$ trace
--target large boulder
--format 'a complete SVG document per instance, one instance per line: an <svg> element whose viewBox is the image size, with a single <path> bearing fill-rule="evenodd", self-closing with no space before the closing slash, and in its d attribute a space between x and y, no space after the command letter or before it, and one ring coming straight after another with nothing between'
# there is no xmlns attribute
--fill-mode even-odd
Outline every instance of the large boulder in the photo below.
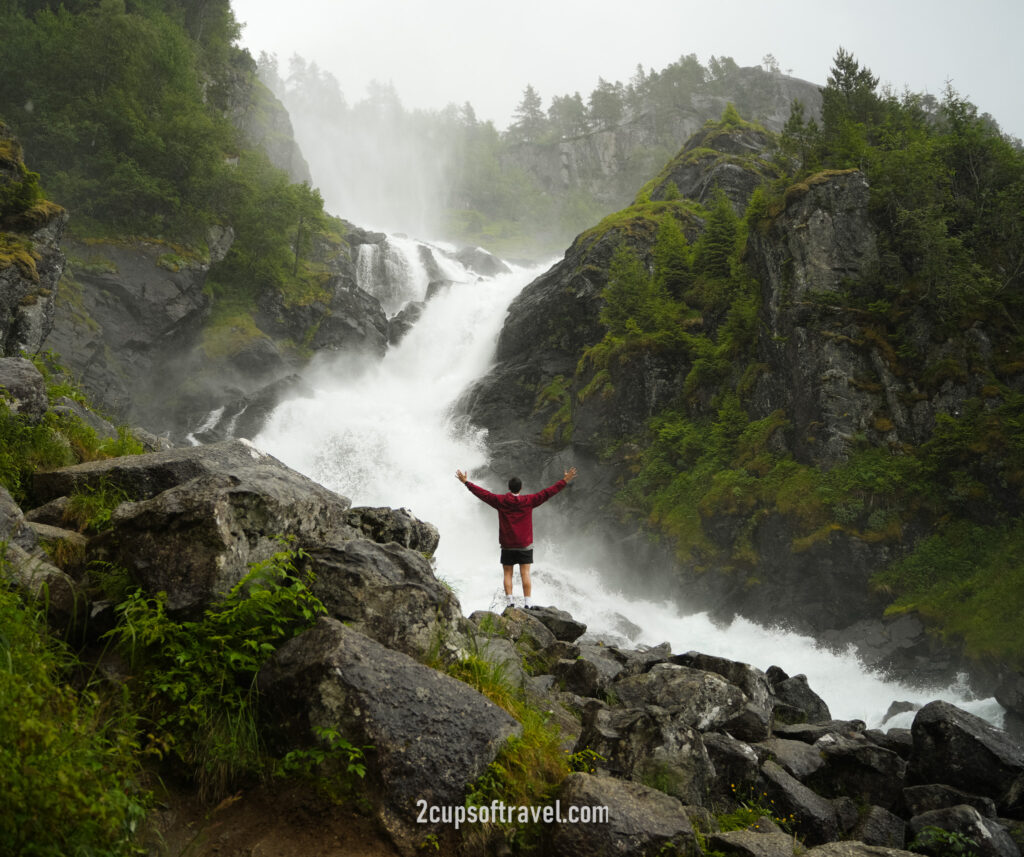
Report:
<svg viewBox="0 0 1024 857"><path fill-rule="evenodd" d="M368 792L378 818L404 855L414 855L431 834L451 846L452 827L417 823L418 806L463 806L467 786L483 773L509 737L520 734L521 728L508 714L467 685L385 647L332 618L323 617L316 626L283 645L260 671L258 681L264 713L279 750L313 745L317 728L336 729L355 746L366 747Z"/></svg>
<svg viewBox="0 0 1024 857"><path fill-rule="evenodd" d="M790 723L805 722L816 723L832 720L831 714L826 703L809 686L806 675L800 674L791 677L777 667L771 667L767 672L775 698L775 704L773 714L775 722Z"/></svg>
<svg viewBox="0 0 1024 857"><path fill-rule="evenodd" d="M754 741L762 740L768 736L768 725L762 717L752 715L748 697L735 685L715 673L671 663L657 663L646 673L628 677L616 682L612 688L619 699L626 705L656 705L669 710L700 731L726 731L743 740Z"/></svg>
<svg viewBox="0 0 1024 857"><path fill-rule="evenodd" d="M1020 850L1008 831L994 819L986 818L971 806L959 805L926 812L909 819L908 828L915 841L914 850L931 857L945 857L954 849L953 840L958 838L966 847L967 851L981 857L1020 857Z"/></svg>
<svg viewBox="0 0 1024 857"><path fill-rule="evenodd" d="M714 770L699 732L691 727L683 717L655 706L610 709L599 703L589 703L584 710L582 731L576 745L576 751L591 750L603 758L595 764L600 771L654 787L688 804L703 805L714 776Z"/></svg>
<svg viewBox="0 0 1024 857"><path fill-rule="evenodd" d="M89 463L36 476L36 490L45 500L86 485L114 484L136 500L124 503L112 512L110 529L90 541L88 559L115 562L124 568L149 592L166 592L168 610L192 614L227 591L247 573L250 564L268 559L283 548L280 538L291 537L299 548L353 535L346 522L349 502L244 442L237 441L211 447L170 451Z"/></svg>
<svg viewBox="0 0 1024 857"><path fill-rule="evenodd" d="M549 835L550 853L565 857L639 857L656 853L699 854L696 836L679 800L664 793L637 783L583 773L572 773L563 781L558 796L563 822L551 826ZM603 823L572 823L572 819L596 808L607 810L607 817Z"/></svg>
<svg viewBox="0 0 1024 857"><path fill-rule="evenodd" d="M437 528L432 524L419 520L405 509L394 509L386 507L355 507L350 510L347 523L373 541L383 543L393 542L430 557L436 551L440 538Z"/></svg>
<svg viewBox="0 0 1024 857"><path fill-rule="evenodd" d="M770 734L773 718L774 694L766 674L762 671L748 664L697 652L689 652L671 658L671 662L717 674L740 689L746 697L744 712L730 722L729 731L741 739L755 741Z"/></svg>
<svg viewBox="0 0 1024 857"><path fill-rule="evenodd" d="M994 801L1000 813L1011 818L1024 818L1024 750L1005 733L980 718L944 701L934 701L923 707L916 715L912 725L913 747L907 777L910 784L943 783L973 794L989 797Z"/></svg>
<svg viewBox="0 0 1024 857"><path fill-rule="evenodd" d="M311 590L323 602L331 616L345 622L383 645L422 659L444 644L448 635L458 630L464 622L458 600L449 588L436 579L428 562L420 553L395 543L380 544L363 539L352 540L310 550L307 560L316 577Z"/></svg>
<svg viewBox="0 0 1024 857"><path fill-rule="evenodd" d="M793 829L809 846L833 841L838 837L839 825L835 808L832 803L795 779L775 762L768 761L763 764L761 771L762 778L761 787L765 795L774 805L774 811L782 817L791 818Z"/></svg>
<svg viewBox="0 0 1024 857"><path fill-rule="evenodd" d="M907 763L895 753L877 746L862 735L852 737L825 735L812 746L820 754L823 764L803 778L803 782L822 795L829 797L848 796L861 805L877 805L891 811L899 807L905 782Z"/></svg>

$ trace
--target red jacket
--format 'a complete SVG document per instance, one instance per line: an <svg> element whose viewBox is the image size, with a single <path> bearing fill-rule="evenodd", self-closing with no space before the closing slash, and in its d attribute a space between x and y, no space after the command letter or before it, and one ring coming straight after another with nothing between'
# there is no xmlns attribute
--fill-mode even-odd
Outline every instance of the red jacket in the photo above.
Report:
<svg viewBox="0 0 1024 857"><path fill-rule="evenodd" d="M525 495L509 493L498 495L488 491L467 480L464 485L477 497L498 511L499 521L499 545L504 548L527 548L533 545L532 509L542 504L566 487L566 481L562 479L537 493Z"/></svg>

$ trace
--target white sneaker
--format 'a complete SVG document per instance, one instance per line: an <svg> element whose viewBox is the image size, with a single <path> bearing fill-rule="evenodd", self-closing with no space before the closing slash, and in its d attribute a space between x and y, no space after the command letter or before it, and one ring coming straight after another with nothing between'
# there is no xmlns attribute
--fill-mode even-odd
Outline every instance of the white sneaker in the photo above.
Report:
<svg viewBox="0 0 1024 857"><path fill-rule="evenodd" d="M526 597L524 600L524 608L531 609L535 606L532 601L531 597Z"/></svg>

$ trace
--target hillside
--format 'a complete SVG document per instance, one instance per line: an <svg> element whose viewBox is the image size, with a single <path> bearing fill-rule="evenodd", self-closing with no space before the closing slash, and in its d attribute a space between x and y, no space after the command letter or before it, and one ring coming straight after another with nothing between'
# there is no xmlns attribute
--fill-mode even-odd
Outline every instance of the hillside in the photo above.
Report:
<svg viewBox="0 0 1024 857"><path fill-rule="evenodd" d="M571 459L597 475L591 492L576 493L572 527L591 540L618 532L620 564L635 570L630 582L673 592L691 608L790 624L840 646L855 642L869 663L899 668L910 678L948 676L967 665L982 685L1019 706L1015 684L1024 660L1019 628L1024 461L1021 456L1024 282L1021 197L1024 156L953 91L939 104L878 94L872 74L841 52L825 93L821 127L795 114L780 137L744 122L732 109L706 126L629 206L578 237L564 259L516 298L499 341L497 367L466 398L467 413L489 430L493 469L536 476L536 461L553 472Z"/></svg>

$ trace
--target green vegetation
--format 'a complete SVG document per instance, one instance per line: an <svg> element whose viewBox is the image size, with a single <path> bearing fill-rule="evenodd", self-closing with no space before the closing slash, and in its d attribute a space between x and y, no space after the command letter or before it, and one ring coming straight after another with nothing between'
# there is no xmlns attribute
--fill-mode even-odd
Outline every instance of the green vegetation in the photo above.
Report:
<svg viewBox="0 0 1024 857"><path fill-rule="evenodd" d="M79 664L71 649L50 637L40 607L25 606L7 584L7 565L0 553L0 777L5 785L0 791L0 849L4 854L55 857L72 854L125 855L140 853L134 844L147 810L147 795L140 785L142 752L134 713L126 701L91 678L80 691L68 684L68 674Z"/></svg>
<svg viewBox="0 0 1024 857"><path fill-rule="evenodd" d="M309 627L326 609L310 591L311 573L301 574L294 567L302 552L286 548L267 561L254 564L247 575L220 601L207 608L200 619L179 622L166 615L164 592L150 598L137 589L118 605L119 623L110 636L119 650L130 662L135 676L130 685L148 722L148 749L162 756L169 755L198 785L201 796L221 798L241 779L263 773L268 763L257 726L255 677L260 666L282 643ZM343 752L348 748L333 741L334 751Z"/></svg>
<svg viewBox="0 0 1024 857"><path fill-rule="evenodd" d="M1024 305L1024 152L950 89L943 100L875 92L876 80L842 50L827 88L821 128L796 105L775 155L776 173L751 165L765 180L740 221L722 196L704 210L673 198L652 203L651 195L671 174L669 167L637 196L637 202L580 237L580 242L617 241L600 314L605 336L581 351L576 378L559 382L563 396L542 395L548 443L565 443L566 396L575 406L628 389L635 366L658 367L675 389L636 435L597 438L630 473L618 497L622 512L670 539L680 560L692 569L735 573L756 584L762 571L753 536L770 515L786 518L796 553L843 534L866 542L887 542L898 559L874 583L893 598L892 611L918 610L942 633L963 641L970 653L1024 665L1024 641L1017 626L1024 485L1024 400L1016 390L1024 367L1019 321ZM748 234L767 231L785 208L812 187L855 168L866 172L870 186L869 212L878 234L880 266L859 282L847 282L839 294L810 295L805 308L825 335L880 355L889 373L915 382L916 392L898 404L908 410L952 384L965 385L970 397L949 414L939 413L931 436L914 446L886 441L897 426L887 407L874 414L869 432L853 439L848 459L826 471L809 458L794 458L791 414L759 411L752 395L765 368L757 359L768 331L759 327L761 291L744 264ZM694 213L706 226L691 247L681 235ZM729 133L738 120L729 112L705 134ZM852 386L881 392L879 378L850 378ZM932 328L932 345L920 342L922 312ZM981 345L964 333L975 326L986 336ZM906 536L923 532L928 536L913 543ZM934 346L944 340L958 345L944 350Z"/></svg>

